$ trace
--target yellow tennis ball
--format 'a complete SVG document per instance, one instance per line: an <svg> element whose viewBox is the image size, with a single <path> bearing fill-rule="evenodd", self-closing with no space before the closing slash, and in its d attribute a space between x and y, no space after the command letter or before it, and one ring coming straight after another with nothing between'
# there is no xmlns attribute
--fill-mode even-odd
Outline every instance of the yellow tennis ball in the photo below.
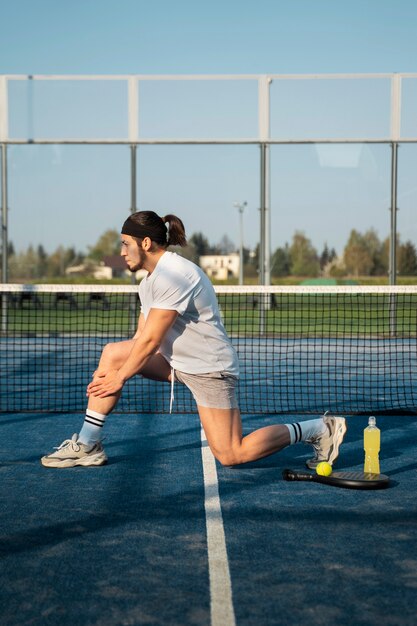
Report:
<svg viewBox="0 0 417 626"><path fill-rule="evenodd" d="M319 475L324 476L330 476L332 473L332 467L329 463L325 462L321 462L317 465L316 469L316 473Z"/></svg>

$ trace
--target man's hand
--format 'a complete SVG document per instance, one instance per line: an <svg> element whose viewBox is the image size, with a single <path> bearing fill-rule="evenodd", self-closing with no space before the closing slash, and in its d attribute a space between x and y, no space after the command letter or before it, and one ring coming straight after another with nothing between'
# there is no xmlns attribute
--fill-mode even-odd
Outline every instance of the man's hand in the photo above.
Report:
<svg viewBox="0 0 417 626"><path fill-rule="evenodd" d="M101 398L103 398L117 394L122 388L124 384L124 381L120 375L118 370L112 369L107 371L101 370L97 370L94 375L95 377L93 381L88 385L86 395Z"/></svg>

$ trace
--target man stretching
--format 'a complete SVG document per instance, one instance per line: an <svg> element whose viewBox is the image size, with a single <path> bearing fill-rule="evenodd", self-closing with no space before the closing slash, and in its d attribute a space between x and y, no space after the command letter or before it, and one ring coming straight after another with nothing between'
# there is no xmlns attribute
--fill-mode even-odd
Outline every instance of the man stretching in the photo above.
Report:
<svg viewBox="0 0 417 626"><path fill-rule="evenodd" d="M126 381L138 374L155 380L185 384L193 394L209 446L214 455L223 465L231 466L258 460L297 442L303 442L313 445L314 457L307 461L307 466L313 470L321 460L333 464L338 455L346 430L345 418L330 416L296 423L267 426L254 431L243 437L241 417L236 398L236 389L239 373L237 355L223 326L214 289L209 279L201 269L189 260L167 250L169 245L186 246L185 226L177 216L169 215L162 218L152 211L140 211L130 216L124 223L121 233L121 252L131 273L144 268L148 273L139 286L141 309L136 333L132 339L105 345L92 381L87 388L88 404L84 422L79 434L64 442L52 453L41 458L44 467L63 468L77 466L96 466L106 463L107 457L101 443L103 426L107 417L116 405Z"/></svg>

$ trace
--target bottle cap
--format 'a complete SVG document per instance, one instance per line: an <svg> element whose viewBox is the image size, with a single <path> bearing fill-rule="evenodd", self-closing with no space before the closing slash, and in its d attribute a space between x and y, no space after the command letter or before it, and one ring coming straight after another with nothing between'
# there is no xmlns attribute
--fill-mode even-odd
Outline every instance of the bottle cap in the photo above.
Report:
<svg viewBox="0 0 417 626"><path fill-rule="evenodd" d="M376 426L376 418L374 416L370 416L368 420L368 426Z"/></svg>

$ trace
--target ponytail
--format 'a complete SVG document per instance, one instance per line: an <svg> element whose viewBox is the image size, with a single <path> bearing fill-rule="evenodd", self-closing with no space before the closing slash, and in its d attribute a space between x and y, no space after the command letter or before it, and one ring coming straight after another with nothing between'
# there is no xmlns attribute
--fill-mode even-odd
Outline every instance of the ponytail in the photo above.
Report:
<svg viewBox="0 0 417 626"><path fill-rule="evenodd" d="M168 223L168 235L167 239L168 245L179 246L183 247L187 245L187 243L184 224L181 219L174 215L169 214L161 218L165 224Z"/></svg>

